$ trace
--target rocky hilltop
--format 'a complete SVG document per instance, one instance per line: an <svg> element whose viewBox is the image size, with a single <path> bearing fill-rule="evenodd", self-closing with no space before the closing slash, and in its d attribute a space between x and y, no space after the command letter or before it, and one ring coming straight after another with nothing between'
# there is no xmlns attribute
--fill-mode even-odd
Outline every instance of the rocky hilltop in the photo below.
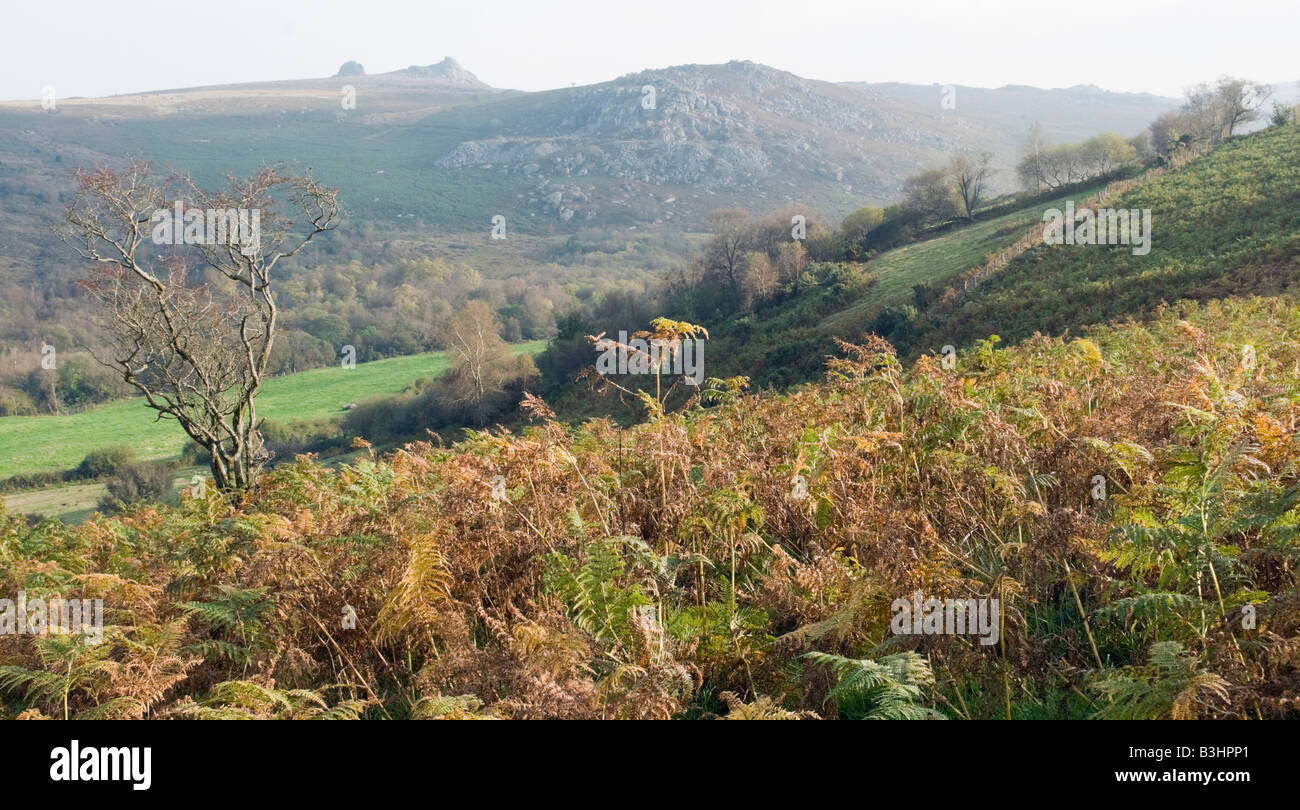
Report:
<svg viewBox="0 0 1300 810"><path fill-rule="evenodd" d="M654 184L683 184L706 189L754 189L785 178L814 176L822 182L883 197L895 192L906 175L958 148L1006 149L994 134L981 126L922 110L882 96L809 79L747 61L721 65L688 65L627 75L610 82L537 94L500 103L500 132L488 138L463 141L437 160L438 168L502 167L526 175L542 171L567 175L597 173Z"/></svg>
<svg viewBox="0 0 1300 810"><path fill-rule="evenodd" d="M492 89L491 86L481 81L471 72L465 69L453 58L449 56L437 63L425 66L412 66L384 75L414 77L437 80L441 82L457 85L471 89Z"/></svg>

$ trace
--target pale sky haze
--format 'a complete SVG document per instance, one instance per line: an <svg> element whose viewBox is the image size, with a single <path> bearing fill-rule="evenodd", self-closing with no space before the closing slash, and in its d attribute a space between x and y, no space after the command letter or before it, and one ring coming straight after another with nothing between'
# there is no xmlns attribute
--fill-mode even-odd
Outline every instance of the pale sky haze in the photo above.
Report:
<svg viewBox="0 0 1300 810"><path fill-rule="evenodd" d="M1227 74L1268 82L1300 80L1296 45L1300 8L1296 0L1093 0L1083 4L1035 0L747 0L741 3L686 0L580 2L576 0L348 0L225 0L215 3L180 0L52 0L30 3L5 0L5 47L0 50L0 99L37 99L45 86L55 86L60 97L96 96L213 84L331 76L345 60L358 59L370 74L436 62L449 55L493 87L538 90L604 81L647 68L748 59L816 79L832 81L895 81L996 87L1006 84L1058 87L1090 83L1112 90L1178 95L1189 84Z"/></svg>

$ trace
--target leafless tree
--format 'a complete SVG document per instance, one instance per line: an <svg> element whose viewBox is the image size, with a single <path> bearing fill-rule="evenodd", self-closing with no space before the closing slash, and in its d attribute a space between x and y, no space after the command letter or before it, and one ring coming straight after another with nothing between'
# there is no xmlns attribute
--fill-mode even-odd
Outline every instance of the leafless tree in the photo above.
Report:
<svg viewBox="0 0 1300 810"><path fill-rule="evenodd" d="M710 271L724 275L732 290L738 292L743 260L751 230L748 212L740 209L721 209L708 214L707 222L714 235L706 247L706 262Z"/></svg>
<svg viewBox="0 0 1300 810"><path fill-rule="evenodd" d="M1049 140L1042 134L1040 125L1036 123L1031 126L1024 146L1022 159L1017 166L1017 174L1025 188L1036 190L1042 186L1048 185L1047 172L1047 154L1051 146Z"/></svg>
<svg viewBox="0 0 1300 810"><path fill-rule="evenodd" d="M1195 145L1214 146L1232 135L1235 128L1260 118L1260 109L1272 92L1272 86L1248 80L1224 76L1214 84L1201 84L1186 90L1186 101L1177 112L1163 114L1150 127L1153 146L1163 157L1179 149Z"/></svg>
<svg viewBox="0 0 1300 810"><path fill-rule="evenodd" d="M981 201L985 182L992 172L991 165L994 154L986 151L976 155L964 153L956 155L951 161L949 170L963 205L965 216L972 221L976 206Z"/></svg>
<svg viewBox="0 0 1300 810"><path fill-rule="evenodd" d="M509 345L500 337L501 323L496 311L484 300L472 300L449 323L447 339L448 350L457 363L439 382L439 390L450 404L480 425L484 424L490 411L495 408L510 382L532 376L536 372L530 358L516 358Z"/></svg>
<svg viewBox="0 0 1300 810"><path fill-rule="evenodd" d="M255 401L263 383L276 332L278 313L272 286L273 272L280 261L296 254L316 236L334 228L342 215L337 190L323 187L310 176L292 176L277 168L266 168L247 180L230 179L226 191L205 192L184 176L155 177L148 162L138 162L119 172L107 169L77 172L78 194L66 212L67 240L93 268L82 284L96 302L108 346L100 361L141 392L160 420L173 418L196 443L208 450L215 485L226 490L250 486L269 457L261 436ZM298 221L277 214L275 208L286 203L298 212Z"/></svg>
<svg viewBox="0 0 1300 810"><path fill-rule="evenodd" d="M1257 120L1261 114L1260 110L1272 93L1272 89L1270 85L1232 77L1221 77L1214 88L1220 112L1221 138L1229 137L1238 125Z"/></svg>

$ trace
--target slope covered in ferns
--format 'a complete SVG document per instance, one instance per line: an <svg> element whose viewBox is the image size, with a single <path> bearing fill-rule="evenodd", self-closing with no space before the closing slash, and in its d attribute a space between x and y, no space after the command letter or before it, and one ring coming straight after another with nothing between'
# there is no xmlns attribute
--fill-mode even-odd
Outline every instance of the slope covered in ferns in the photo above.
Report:
<svg viewBox="0 0 1300 810"><path fill-rule="evenodd" d="M1300 508L1300 307L1277 298L1172 306L1146 324L1094 330L1087 339L1036 338L1008 350L980 341L949 370L928 356L906 366L878 339L845 346L823 382L786 396L746 395L736 382L713 382L701 403L624 431L603 420L569 428L531 402L536 423L517 434L483 431L448 449L423 444L332 471L306 458L278 468L241 499L215 494L72 527L0 517L0 591L104 598L107 641L92 647L63 636L0 635L0 715L12 717L948 717L1296 717L1299 694L1300 607L1295 570ZM889 633L892 601L918 590L935 597L997 597L1003 614L998 644L982 645L970 636L900 636ZM1103 501L1090 493L1099 474L1109 484Z"/></svg>

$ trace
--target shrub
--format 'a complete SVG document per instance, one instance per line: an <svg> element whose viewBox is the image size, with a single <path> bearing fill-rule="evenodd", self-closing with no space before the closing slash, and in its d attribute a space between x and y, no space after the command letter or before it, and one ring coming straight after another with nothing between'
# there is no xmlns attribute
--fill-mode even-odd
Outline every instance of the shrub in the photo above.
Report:
<svg viewBox="0 0 1300 810"><path fill-rule="evenodd" d="M108 494L100 500L98 508L105 513L115 513L135 503L157 501L170 490L173 476L169 465L155 462L140 462L123 465L107 484Z"/></svg>
<svg viewBox="0 0 1300 810"><path fill-rule="evenodd" d="M195 443L187 443L182 450L179 461L180 466L208 466L211 462L211 456L208 450Z"/></svg>
<svg viewBox="0 0 1300 810"><path fill-rule="evenodd" d="M29 416L34 415L38 412L35 403L27 393L16 389L5 387L0 387L0 416Z"/></svg>
<svg viewBox="0 0 1300 810"><path fill-rule="evenodd" d="M134 451L128 446L115 446L94 450L87 454L73 472L73 477L84 479L95 479L116 474L125 467L131 464L134 459Z"/></svg>
<svg viewBox="0 0 1300 810"><path fill-rule="evenodd" d="M321 452L341 443L343 436L341 422L337 419L327 417L282 423L267 420L262 423L262 434L268 448L275 459L291 458L295 455L310 452Z"/></svg>

